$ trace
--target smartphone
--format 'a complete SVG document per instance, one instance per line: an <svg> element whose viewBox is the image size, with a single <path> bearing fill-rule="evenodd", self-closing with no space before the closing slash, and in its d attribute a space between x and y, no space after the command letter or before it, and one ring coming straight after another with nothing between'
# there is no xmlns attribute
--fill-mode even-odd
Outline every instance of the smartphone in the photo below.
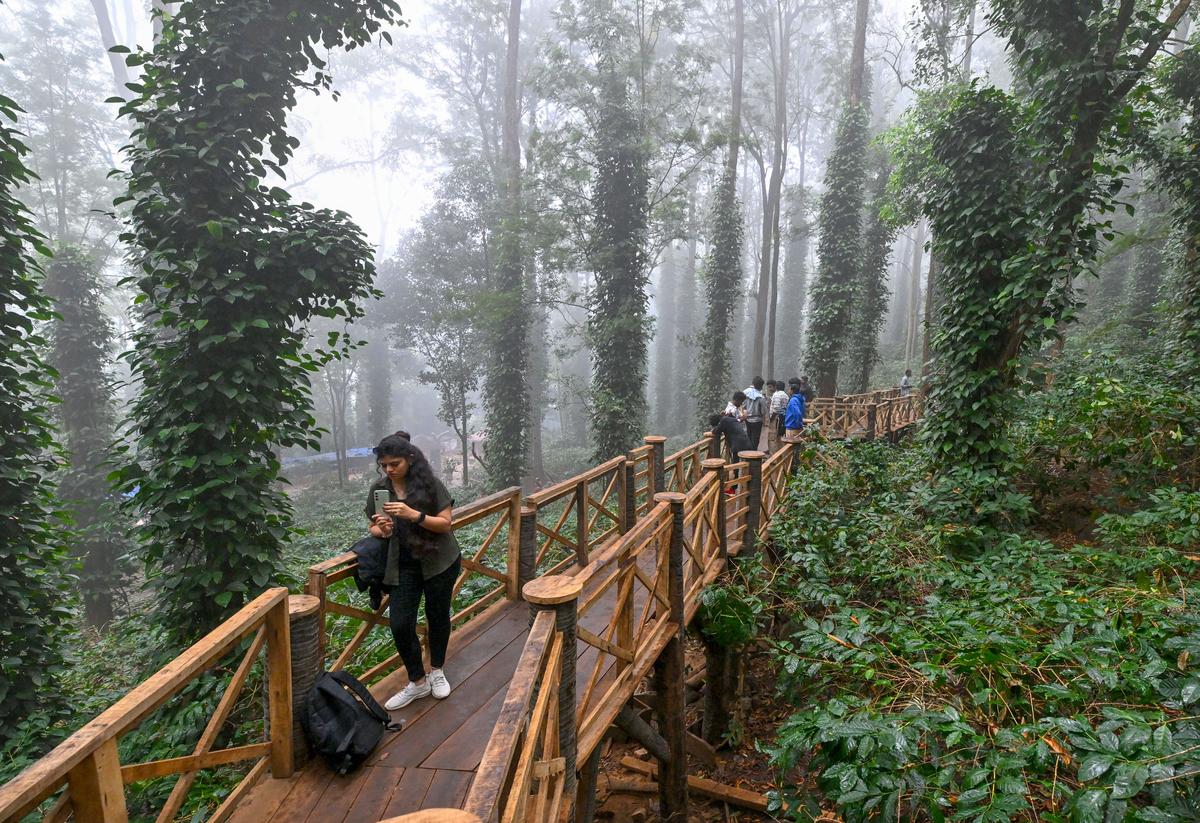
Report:
<svg viewBox="0 0 1200 823"><path fill-rule="evenodd" d="M391 492L387 489L376 489L374 492L374 510L375 514L385 514L384 508L384 504L391 502Z"/></svg>

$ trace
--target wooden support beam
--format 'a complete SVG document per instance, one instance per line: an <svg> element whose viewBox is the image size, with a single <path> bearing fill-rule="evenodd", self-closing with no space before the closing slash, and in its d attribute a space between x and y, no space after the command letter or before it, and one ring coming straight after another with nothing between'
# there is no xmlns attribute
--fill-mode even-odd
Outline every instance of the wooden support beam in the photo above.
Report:
<svg viewBox="0 0 1200 823"><path fill-rule="evenodd" d="M576 814L575 823L590 823L594 820L598 801L598 789L597 784L601 755L603 746L596 746L587 761L580 773L576 797Z"/></svg>
<svg viewBox="0 0 1200 823"><path fill-rule="evenodd" d="M79 823L128 823L128 817L116 738L111 736L68 772L68 782L74 813L74 819Z"/></svg>
<svg viewBox="0 0 1200 823"><path fill-rule="evenodd" d="M671 755L666 740L637 713L630 706L626 705L621 709L615 720L615 724L630 737L639 743L656 758L664 762L670 759Z"/></svg>
<svg viewBox="0 0 1200 823"><path fill-rule="evenodd" d="M684 513L685 495L676 493L661 493L654 498L659 503L668 503L671 508L672 523L668 548L666 588L672 622L676 628L654 665L655 688L660 700L659 724L670 756L661 761L662 777L660 781L660 813L664 823L683 823L688 819L686 733L683 635L686 619L683 591Z"/></svg>
<svg viewBox="0 0 1200 823"><path fill-rule="evenodd" d="M688 787L699 795L765 814L768 809L768 798L764 795L696 776L688 776ZM621 765L639 774L656 779L658 769L652 764L627 756L620 760Z"/></svg>

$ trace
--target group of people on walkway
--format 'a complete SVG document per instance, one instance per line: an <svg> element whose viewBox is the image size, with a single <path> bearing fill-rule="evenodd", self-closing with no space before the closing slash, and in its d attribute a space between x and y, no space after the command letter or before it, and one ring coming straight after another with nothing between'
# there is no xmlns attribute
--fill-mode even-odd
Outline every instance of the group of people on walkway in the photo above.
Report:
<svg viewBox="0 0 1200 823"><path fill-rule="evenodd" d="M712 432L719 442L723 439L734 457L743 451L758 450L773 454L784 440L797 437L802 433L807 405L816 393L807 377L795 377L788 381L767 380L757 375L746 389L734 392L723 412L711 414L709 421Z"/></svg>

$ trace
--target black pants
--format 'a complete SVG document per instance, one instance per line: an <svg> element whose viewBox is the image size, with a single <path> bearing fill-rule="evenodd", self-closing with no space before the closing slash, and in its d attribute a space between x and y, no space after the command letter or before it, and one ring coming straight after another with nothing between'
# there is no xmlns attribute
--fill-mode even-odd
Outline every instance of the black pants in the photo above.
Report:
<svg viewBox="0 0 1200 823"><path fill-rule="evenodd" d="M417 633L418 609L423 594L425 599L425 610L431 666L437 670L443 666L451 630L451 605L453 588L461 569L461 557L448 568L426 580L419 566L411 567L401 566L399 570L399 583L390 590L389 618L395 644L411 681L418 681L425 677L421 646Z"/></svg>
<svg viewBox="0 0 1200 823"><path fill-rule="evenodd" d="M746 422L747 431L750 442L750 450L758 450L759 448L761 434L763 427L762 420L753 422Z"/></svg>

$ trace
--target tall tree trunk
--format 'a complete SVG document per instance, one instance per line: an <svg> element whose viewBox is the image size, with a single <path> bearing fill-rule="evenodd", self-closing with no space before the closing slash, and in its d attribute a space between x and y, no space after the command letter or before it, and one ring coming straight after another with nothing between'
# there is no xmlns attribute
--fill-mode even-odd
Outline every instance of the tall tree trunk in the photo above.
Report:
<svg viewBox="0 0 1200 823"><path fill-rule="evenodd" d="M676 251L672 242L663 252L659 268L659 287L657 291L656 305L658 309L655 337L656 343L655 369L654 420L654 432L660 434L676 433L672 430L673 400L678 391L674 377L675 349L678 344L677 303L679 299L677 281Z"/></svg>
<svg viewBox="0 0 1200 823"><path fill-rule="evenodd" d="M589 337L592 344L593 372L591 417L596 461L604 461L629 450L640 442L646 422L645 413L648 343L644 330L647 311L645 245L649 216L648 185L642 128L633 110L624 75L612 68L605 69L599 96L598 126L594 137L597 171L592 194L593 211L590 262L595 273L595 287L589 303Z"/></svg>
<svg viewBox="0 0 1200 823"><path fill-rule="evenodd" d="M917 355L920 330L921 277L924 254L926 223L923 219L917 222L915 238L912 247L912 259L910 269L910 280L907 304L905 308L906 321L904 359L906 369L911 368Z"/></svg>
<svg viewBox="0 0 1200 823"><path fill-rule="evenodd" d="M858 0L846 105L839 122L833 151L827 164L826 189L822 197L818 271L813 290L813 313L806 359L820 397L837 394L839 368L846 346L862 256L862 227L868 134L868 115L863 101L866 26L870 0Z"/></svg>
<svg viewBox="0 0 1200 823"><path fill-rule="evenodd" d="M741 290L742 240L743 225L737 196L738 178L738 156L741 137L741 115L743 88L744 32L744 0L734 0L735 25L732 72L730 137L725 169L717 186L709 253L706 265L708 271L706 296L707 308L704 330L700 341L696 384L697 418L703 426L709 415L720 407L728 385L730 370L730 324L737 319L738 296Z"/></svg>
<svg viewBox="0 0 1200 823"><path fill-rule="evenodd" d="M524 488L530 490L540 487L546 479L542 430L546 403L549 366L549 348L547 342L547 319L545 309L540 305L534 309L528 344L530 353L530 390L528 475L523 484Z"/></svg>
<svg viewBox="0 0 1200 823"><path fill-rule="evenodd" d="M691 399L684 378L695 370L696 347L697 269L698 236L700 229L697 218L697 193L694 181L689 185L686 240L680 251L685 257L680 283L677 292L677 321L675 335L675 356L672 369L674 391L673 396L671 430L672 434L682 433L689 416Z"/></svg>
<svg viewBox="0 0 1200 823"><path fill-rule="evenodd" d="M863 100L863 90L865 75L865 46L867 23L870 0L857 0L855 30L850 71L848 101L850 106L858 106Z"/></svg>
<svg viewBox="0 0 1200 823"><path fill-rule="evenodd" d="M129 90L125 87L129 80L128 70L123 55L111 51L116 45L122 45L116 39L106 0L90 0L97 20L102 42L110 64L117 96L125 99L129 99Z"/></svg>
<svg viewBox="0 0 1200 823"><path fill-rule="evenodd" d="M962 67L964 79L970 80L972 72L972 60L975 37L977 6L977 2L972 2L969 9L968 20Z"/></svg>
<svg viewBox="0 0 1200 823"><path fill-rule="evenodd" d="M938 271L940 263L936 255L931 252L930 261L924 297L924 315L921 372L923 380L928 377L932 370L931 345L935 320L936 304L936 288Z"/></svg>
<svg viewBox="0 0 1200 823"><path fill-rule="evenodd" d="M498 229L497 298L492 314L492 363L485 382L485 405L489 435L488 464L493 486L504 487L519 484L524 474L527 452L529 409L528 362L526 355L529 313L522 259L521 236L522 206L519 125L518 63L521 20L521 0L510 0L507 22L507 43L504 88L502 147L503 172L502 191L503 212Z"/></svg>

